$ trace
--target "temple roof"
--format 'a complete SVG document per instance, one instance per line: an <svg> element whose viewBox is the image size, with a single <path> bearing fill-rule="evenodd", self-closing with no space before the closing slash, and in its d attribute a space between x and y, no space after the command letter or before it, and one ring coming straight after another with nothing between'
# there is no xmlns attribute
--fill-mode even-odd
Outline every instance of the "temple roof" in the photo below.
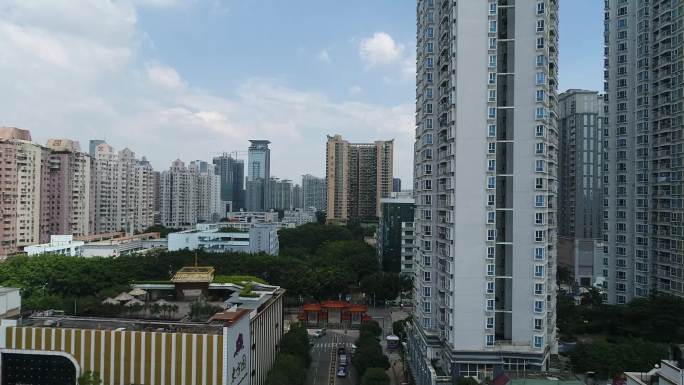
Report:
<svg viewBox="0 0 684 385"><path fill-rule="evenodd" d="M215 268L211 267L184 267L177 271L171 280L174 283L210 283L213 281Z"/></svg>

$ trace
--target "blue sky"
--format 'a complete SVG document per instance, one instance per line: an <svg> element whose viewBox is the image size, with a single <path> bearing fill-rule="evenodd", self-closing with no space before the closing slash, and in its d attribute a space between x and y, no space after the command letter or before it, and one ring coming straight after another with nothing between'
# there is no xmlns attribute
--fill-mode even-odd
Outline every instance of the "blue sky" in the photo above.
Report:
<svg viewBox="0 0 684 385"><path fill-rule="evenodd" d="M261 138L272 140L273 174L297 180L304 173L324 174L324 135L339 133L354 142L396 138L395 174L405 180L411 179L414 96L415 24L415 1L406 0L240 0L119 0L113 3L101 0L0 0L0 59L0 71L8 76L0 77L0 124L30 128L35 140L42 142L51 137L77 138L85 149L90 138L104 138L117 148L129 147L139 155L147 155L156 169L166 169L172 160L209 159L222 151L246 150L248 139ZM602 86L602 0L561 0L560 29L560 88L598 88Z"/></svg>

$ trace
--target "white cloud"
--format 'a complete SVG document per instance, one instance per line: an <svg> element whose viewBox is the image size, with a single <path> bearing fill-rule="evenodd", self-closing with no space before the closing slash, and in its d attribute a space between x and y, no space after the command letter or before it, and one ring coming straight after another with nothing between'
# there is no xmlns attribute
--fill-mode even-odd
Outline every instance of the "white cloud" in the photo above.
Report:
<svg viewBox="0 0 684 385"><path fill-rule="evenodd" d="M327 49L323 49L316 55L316 59L321 62L326 63L330 63L330 57L329 52Z"/></svg>
<svg viewBox="0 0 684 385"><path fill-rule="evenodd" d="M116 148L129 147L139 155L147 155L156 169L166 169L173 159L208 159L221 152L247 149L248 139L266 138L272 141L273 174L294 179L307 172L324 175L325 134L340 133L353 142L396 138L396 159L397 169L402 177L411 177L413 144L414 108L412 103L388 106L329 99L324 93L296 89L272 79L244 79L233 97L220 97L183 79L169 63L161 64L140 54L141 43L146 37L137 24L136 0L109 1L87 0L76 2L69 0L6 0L0 8L0 74L0 125L18 126L30 129L35 140L43 142L53 135L81 140L81 148L87 148L88 139L104 138ZM169 6L181 1L145 0L146 5ZM362 90L357 86L351 86L350 95ZM370 60L379 61L369 50ZM395 52L403 50L393 43Z"/></svg>
<svg viewBox="0 0 684 385"><path fill-rule="evenodd" d="M352 85L354 86L349 87L349 93L353 96L355 96L361 94L363 91L362 87L361 87L357 85Z"/></svg>
<svg viewBox="0 0 684 385"><path fill-rule="evenodd" d="M400 58L404 50L404 46L395 42L393 38L388 34L384 32L376 32L370 37L362 39L359 46L359 53L363 61L370 67L389 64Z"/></svg>
<svg viewBox="0 0 684 385"><path fill-rule="evenodd" d="M184 85L179 75L176 70L170 67L161 65L150 65L147 70L148 76L152 82L163 87L170 88L178 88Z"/></svg>

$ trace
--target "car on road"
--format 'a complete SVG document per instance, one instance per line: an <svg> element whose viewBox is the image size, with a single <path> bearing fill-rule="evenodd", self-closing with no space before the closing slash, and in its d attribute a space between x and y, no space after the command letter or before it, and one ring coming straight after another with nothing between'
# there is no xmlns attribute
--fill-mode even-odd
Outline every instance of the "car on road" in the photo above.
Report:
<svg viewBox="0 0 684 385"><path fill-rule="evenodd" d="M356 352L357 348L355 344L352 344L350 350L350 352L353 356Z"/></svg>
<svg viewBox="0 0 684 385"><path fill-rule="evenodd" d="M342 366L338 368L337 373L337 377L346 377L347 375L347 368L344 366Z"/></svg>
<svg viewBox="0 0 684 385"><path fill-rule="evenodd" d="M326 335L326 333L325 329L316 329L314 330L308 330L309 337L320 338Z"/></svg>
<svg viewBox="0 0 684 385"><path fill-rule="evenodd" d="M337 351L338 355L346 355L346 349L343 347L339 347Z"/></svg>
<svg viewBox="0 0 684 385"><path fill-rule="evenodd" d="M346 354L341 354L339 357L339 365L342 366L347 366L348 362L348 359Z"/></svg>

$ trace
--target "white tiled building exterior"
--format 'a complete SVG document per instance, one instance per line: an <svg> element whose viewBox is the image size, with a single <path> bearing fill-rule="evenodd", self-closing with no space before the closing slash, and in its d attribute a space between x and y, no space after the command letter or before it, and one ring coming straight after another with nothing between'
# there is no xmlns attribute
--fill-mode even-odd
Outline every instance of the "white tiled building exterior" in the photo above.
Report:
<svg viewBox="0 0 684 385"><path fill-rule="evenodd" d="M415 166L415 313L409 343L409 365L418 384L454 383L462 376L488 377L497 366L512 371L545 370L556 344L555 325L556 222L557 80L558 2L553 0L418 0L417 73Z"/></svg>

